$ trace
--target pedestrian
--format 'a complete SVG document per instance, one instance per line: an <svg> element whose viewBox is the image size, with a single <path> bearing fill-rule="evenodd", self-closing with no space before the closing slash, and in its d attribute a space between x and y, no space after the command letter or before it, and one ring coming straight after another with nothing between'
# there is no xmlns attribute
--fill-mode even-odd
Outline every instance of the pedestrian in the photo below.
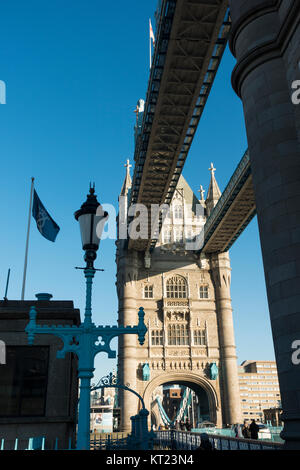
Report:
<svg viewBox="0 0 300 470"><path fill-rule="evenodd" d="M234 430L236 439L237 438L241 438L243 437L242 430L242 425L238 423L234 425Z"/></svg>
<svg viewBox="0 0 300 470"><path fill-rule="evenodd" d="M258 438L259 426L256 424L255 419L252 419L252 421L249 427L250 432L251 436L251 439L257 440Z"/></svg>
<svg viewBox="0 0 300 470"><path fill-rule="evenodd" d="M245 422L242 428L242 432L243 436L245 439L249 439L251 436L250 430L249 427L246 422Z"/></svg>
<svg viewBox="0 0 300 470"><path fill-rule="evenodd" d="M186 423L186 429L189 433L190 432L192 428L192 424L188 421Z"/></svg>
<svg viewBox="0 0 300 470"><path fill-rule="evenodd" d="M185 425L183 421L181 419L180 424L180 430L183 431L185 430Z"/></svg>
<svg viewBox="0 0 300 470"><path fill-rule="evenodd" d="M211 443L209 439L209 437L207 433L201 433L200 436L201 440L201 444L200 445L196 450L215 450L214 444Z"/></svg>

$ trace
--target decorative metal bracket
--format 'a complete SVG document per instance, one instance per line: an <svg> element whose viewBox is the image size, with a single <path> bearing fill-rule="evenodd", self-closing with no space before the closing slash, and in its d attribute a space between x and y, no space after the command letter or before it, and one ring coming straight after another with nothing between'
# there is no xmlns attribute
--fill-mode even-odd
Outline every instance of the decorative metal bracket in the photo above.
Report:
<svg viewBox="0 0 300 470"><path fill-rule="evenodd" d="M144 310L141 306L138 313L139 321L137 326L95 326L95 324L86 325L83 323L79 326L72 326L54 325L50 326L46 325L38 325L36 322L37 313L36 308L32 306L29 313L30 320L25 330L28 335L28 343L32 346L36 334L52 334L60 338L63 342L63 348L57 352L57 358L64 358L66 353L70 352L75 353L82 361L85 356L90 354L94 357L101 352L106 352L109 358L116 358L116 352L111 349L110 344L111 340L116 337L125 334L137 334L140 345L144 344L147 328L144 322ZM89 338L87 342L87 335Z"/></svg>

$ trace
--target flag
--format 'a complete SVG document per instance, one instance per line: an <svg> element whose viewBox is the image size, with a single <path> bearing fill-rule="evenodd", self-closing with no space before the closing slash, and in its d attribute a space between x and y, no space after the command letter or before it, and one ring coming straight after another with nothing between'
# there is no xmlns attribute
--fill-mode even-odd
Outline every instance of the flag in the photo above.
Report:
<svg viewBox="0 0 300 470"><path fill-rule="evenodd" d="M37 227L40 233L47 239L54 242L58 233L60 229L56 223L51 217L43 205L34 189L33 204L32 211L32 215L36 221Z"/></svg>
<svg viewBox="0 0 300 470"><path fill-rule="evenodd" d="M152 39L153 43L153 48L155 45L155 39L152 27L151 20L150 18L149 20L149 27L150 35L150 39Z"/></svg>

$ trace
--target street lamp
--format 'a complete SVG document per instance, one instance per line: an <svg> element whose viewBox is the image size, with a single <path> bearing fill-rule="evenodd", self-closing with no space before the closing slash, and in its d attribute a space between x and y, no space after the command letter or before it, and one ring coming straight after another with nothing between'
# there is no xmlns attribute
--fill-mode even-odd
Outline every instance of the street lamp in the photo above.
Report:
<svg viewBox="0 0 300 470"><path fill-rule="evenodd" d="M35 306L30 307L29 316L30 320L25 330L28 335L28 343L32 345L36 334L52 334L59 337L63 343L63 348L57 352L57 358L64 358L66 353L70 352L76 354L78 358L78 377L80 381L80 395L78 419L77 449L90 449L90 401L91 381L93 377L95 356L101 352L106 352L109 358L116 358L116 352L111 350L110 343L113 338L125 334L137 334L139 343L143 345L147 328L144 322L144 310L141 306L138 313L139 320L137 326L96 326L92 321L92 312L91 303L93 278L97 269L93 268L105 222L109 215L104 212L95 195L95 187L92 186L86 200L78 211L74 214L80 225L82 247L85 252L86 267L82 268L86 279L86 298L84 322L77 327L37 325L36 320L37 312Z"/></svg>
<svg viewBox="0 0 300 470"><path fill-rule="evenodd" d="M108 213L103 211L101 204L97 200L95 193L95 186L90 186L90 191L87 196L87 200L82 204L80 209L76 211L74 215L76 220L79 222L82 242L82 247L85 252L85 256L84 258L87 264L87 268L94 268L93 264L97 256L97 251L99 247L101 237L104 229L104 225L108 218Z"/></svg>

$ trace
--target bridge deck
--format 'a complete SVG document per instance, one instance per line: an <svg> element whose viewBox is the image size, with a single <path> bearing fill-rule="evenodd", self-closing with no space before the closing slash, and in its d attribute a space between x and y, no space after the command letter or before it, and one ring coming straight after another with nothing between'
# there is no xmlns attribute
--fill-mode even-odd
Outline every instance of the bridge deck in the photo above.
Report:
<svg viewBox="0 0 300 470"><path fill-rule="evenodd" d="M141 132L136 142L135 155L135 165L131 195L131 204L140 203L148 207L152 204L170 203L211 88L227 42L230 26L227 0L166 0L162 0L156 42L148 88ZM129 248L145 251L153 247L157 240L146 239L130 240ZM150 216L147 224L150 230Z"/></svg>

